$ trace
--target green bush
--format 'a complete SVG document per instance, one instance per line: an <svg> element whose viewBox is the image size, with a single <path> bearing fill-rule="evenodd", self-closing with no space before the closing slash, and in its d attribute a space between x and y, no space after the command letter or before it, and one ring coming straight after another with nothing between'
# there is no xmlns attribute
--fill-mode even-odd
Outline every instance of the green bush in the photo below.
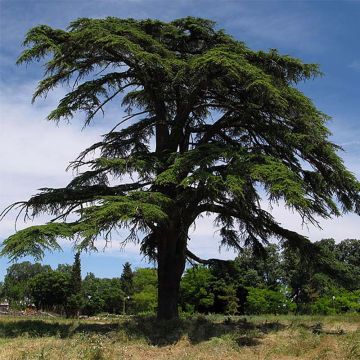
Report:
<svg viewBox="0 0 360 360"><path fill-rule="evenodd" d="M248 287L248 294L246 300L246 306L245 306L247 314L262 314L266 313L281 314L286 314L295 310L297 306L289 300L286 296L284 292L258 288Z"/></svg>
<svg viewBox="0 0 360 360"><path fill-rule="evenodd" d="M190 313L199 312L203 312L207 313L214 305L214 298L215 296L211 289L211 285L214 280L214 278L209 269L203 266L198 266L186 270L182 278L180 288L180 300L181 306L183 311Z"/></svg>
<svg viewBox="0 0 360 360"><path fill-rule="evenodd" d="M330 295L321 297L314 302L311 306L312 313L316 314L331 315L339 313L350 312L360 312L360 290L353 291L339 290Z"/></svg>

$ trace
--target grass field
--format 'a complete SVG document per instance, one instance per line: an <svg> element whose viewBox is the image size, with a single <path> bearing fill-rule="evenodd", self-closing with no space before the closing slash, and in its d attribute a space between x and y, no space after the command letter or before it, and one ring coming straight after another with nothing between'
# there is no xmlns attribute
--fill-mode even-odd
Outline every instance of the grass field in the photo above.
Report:
<svg viewBox="0 0 360 360"><path fill-rule="evenodd" d="M99 318L80 320L33 318L24 318L5 316L0 317L0 359L34 359L69 360L90 359L94 360L129 359L135 360L166 359L188 360L193 359L277 359L275 360L291 359L360 360L360 315L341 315L328 317L292 316L280 316L238 317L226 318L218 316L196 317L166 324L157 322L152 318L131 318L121 319Z"/></svg>

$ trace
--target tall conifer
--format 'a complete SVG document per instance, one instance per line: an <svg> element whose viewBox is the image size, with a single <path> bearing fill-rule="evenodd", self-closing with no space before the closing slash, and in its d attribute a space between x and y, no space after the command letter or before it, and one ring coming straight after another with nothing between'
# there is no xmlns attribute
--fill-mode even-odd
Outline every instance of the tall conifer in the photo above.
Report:
<svg viewBox="0 0 360 360"><path fill-rule="evenodd" d="M28 32L24 44L27 48L18 59L19 63L45 60L45 74L34 94L35 99L62 85L71 84L70 90L48 116L48 120L72 119L78 111L85 113L85 126L104 111L107 104L119 96L126 116L98 142L83 151L70 167L80 172L66 187L55 189L46 188L25 202L12 205L22 207L26 214L36 215L45 212L54 215L54 221L19 231L5 240L2 253L12 258L26 255L41 256L46 249L59 248L57 238L75 238L80 249L95 249L98 236L107 238L118 228L128 228L129 234L123 242L133 241L141 244L142 253L158 262L158 319L170 319L178 316L179 284L187 258L206 263L188 249L189 229L199 216L213 214L219 227L223 245L240 249L243 243L253 243L257 249L272 236L308 251L308 239L276 222L270 213L261 207L261 198L274 202L283 201L287 207L299 213L305 221L316 224L318 217L328 218L349 211L360 213L359 183L346 168L337 153L339 147L330 141L326 122L329 118L295 87L298 82L316 77L320 74L318 66L271 50L267 52L251 50L243 43L215 27L214 21L189 17L170 21L123 19L109 17L102 19L81 18L72 22L67 30L55 29L45 25L36 26ZM68 221L70 214L77 214L76 220Z"/></svg>

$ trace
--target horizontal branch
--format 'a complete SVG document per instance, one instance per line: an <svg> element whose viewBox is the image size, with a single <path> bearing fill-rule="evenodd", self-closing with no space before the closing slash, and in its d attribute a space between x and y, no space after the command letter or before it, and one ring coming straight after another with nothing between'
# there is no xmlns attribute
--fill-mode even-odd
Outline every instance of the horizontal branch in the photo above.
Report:
<svg viewBox="0 0 360 360"><path fill-rule="evenodd" d="M230 261L228 260L214 259L214 258L206 260L200 258L187 249L186 252L186 257L189 259L201 264L206 265L213 265L217 263L227 263Z"/></svg>
<svg viewBox="0 0 360 360"><path fill-rule="evenodd" d="M257 208L254 219L251 219L249 215L244 213L240 213L233 208L229 206L225 207L220 205L212 204L202 204L197 207L197 214L199 215L204 212L207 212L219 214L235 218L243 221L249 224L254 231L260 225L264 228L262 229L267 231L274 236L280 238L285 239L293 243L296 247L303 248L308 248L311 244L310 240L306 237L294 231L289 230L281 226L273 220L272 216L263 210ZM254 221L256 221L256 227L253 226Z"/></svg>

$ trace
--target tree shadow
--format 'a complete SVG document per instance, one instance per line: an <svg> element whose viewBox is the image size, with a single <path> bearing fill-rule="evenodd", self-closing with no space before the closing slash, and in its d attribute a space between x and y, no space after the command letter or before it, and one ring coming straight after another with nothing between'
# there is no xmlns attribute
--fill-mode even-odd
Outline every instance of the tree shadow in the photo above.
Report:
<svg viewBox="0 0 360 360"><path fill-rule="evenodd" d="M159 321L154 317L135 317L119 326L130 338L144 339L152 345L160 346L164 346L176 343L185 335L193 345L218 337L226 335L230 335L238 346L255 346L260 344L260 339L267 333L283 330L286 326L278 322L267 322L258 324L242 319L234 321L229 318L219 322L214 322L208 319L204 316L199 316L195 318L174 320L170 321Z"/></svg>
<svg viewBox="0 0 360 360"><path fill-rule="evenodd" d="M317 323L311 325L307 324L300 323L299 326L300 327L311 332L316 335L324 334L329 335L344 335L345 333L345 331L344 330L340 328L335 330L324 329L323 324L320 322L315 322Z"/></svg>
<svg viewBox="0 0 360 360"><path fill-rule="evenodd" d="M12 338L24 336L32 337L36 337L57 336L61 338L65 338L70 336L71 324L62 323L54 322L48 322L41 320L20 320L18 321L10 321L0 322L0 338Z"/></svg>
<svg viewBox="0 0 360 360"><path fill-rule="evenodd" d="M117 323L80 323L76 322L66 323L52 322L41 320L20 320L18 321L12 321L0 322L0 338L12 338L24 336L33 337L45 337L56 336L60 338L71 338L75 333L98 334L105 335L118 330L120 325Z"/></svg>
<svg viewBox="0 0 360 360"><path fill-rule="evenodd" d="M197 344L218 337L229 335L232 339L239 347L259 345L264 335L270 332L278 331L284 329L286 326L278 322L272 322L258 323L250 322L245 319L233 320L229 318L219 322L212 321L203 316L199 316L195 318L167 321L159 321L154 317L134 317L126 321L98 322L80 321L66 322L62 323L57 321L39 320L18 320L0 322L0 338L12 338L24 336L31 337L41 337L56 336L60 338L70 338L77 334L85 334L90 335L97 334L110 337L121 331L124 335L130 339L145 339L150 345L163 346L173 344L180 340L183 336L187 336L191 344Z"/></svg>
<svg viewBox="0 0 360 360"><path fill-rule="evenodd" d="M129 337L135 339L144 339L152 345L163 346L173 344L180 340L180 339L186 332L186 325L184 320L177 319L173 320L165 321L160 321L155 318L157 317L135 317L123 323L121 327Z"/></svg>
<svg viewBox="0 0 360 360"><path fill-rule="evenodd" d="M201 342L210 340L211 338L224 336L222 335L230 334L238 346L255 346L260 344L260 339L262 339L264 335L270 332L283 330L286 326L278 322L267 322L258 324L253 322L249 322L245 318L236 320L229 318L225 319L224 321L219 323L212 322L205 318L199 317L194 321L188 336L192 344L196 344Z"/></svg>

